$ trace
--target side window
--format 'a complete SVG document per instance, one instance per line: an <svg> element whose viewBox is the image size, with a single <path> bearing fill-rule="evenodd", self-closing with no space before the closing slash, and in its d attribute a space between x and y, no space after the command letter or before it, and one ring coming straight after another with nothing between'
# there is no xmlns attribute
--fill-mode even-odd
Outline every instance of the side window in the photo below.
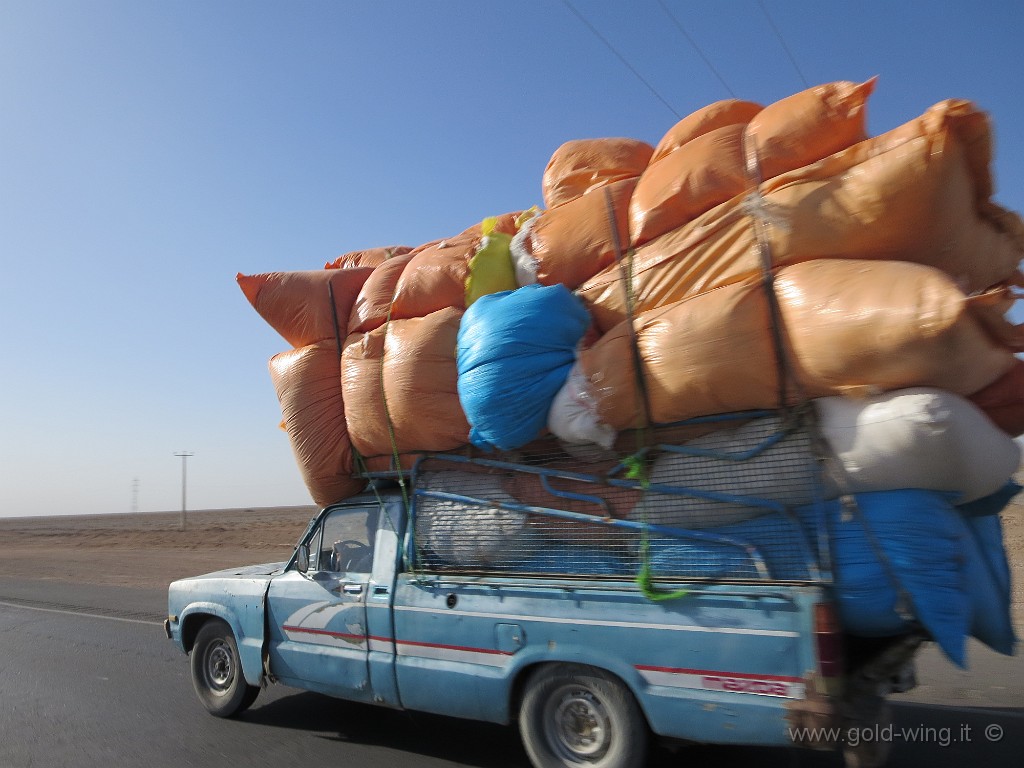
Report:
<svg viewBox="0 0 1024 768"><path fill-rule="evenodd" d="M372 569L374 544L380 508L376 505L364 506L339 508L331 513L323 522L319 538L319 570L355 573L369 573Z"/></svg>

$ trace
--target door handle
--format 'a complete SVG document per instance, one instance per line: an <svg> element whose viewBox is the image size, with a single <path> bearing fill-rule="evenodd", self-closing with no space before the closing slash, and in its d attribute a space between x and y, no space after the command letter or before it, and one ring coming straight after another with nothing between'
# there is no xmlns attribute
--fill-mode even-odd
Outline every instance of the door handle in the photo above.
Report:
<svg viewBox="0 0 1024 768"><path fill-rule="evenodd" d="M354 595L358 595L362 594L363 590L363 586L360 584L345 584L341 587L344 594Z"/></svg>

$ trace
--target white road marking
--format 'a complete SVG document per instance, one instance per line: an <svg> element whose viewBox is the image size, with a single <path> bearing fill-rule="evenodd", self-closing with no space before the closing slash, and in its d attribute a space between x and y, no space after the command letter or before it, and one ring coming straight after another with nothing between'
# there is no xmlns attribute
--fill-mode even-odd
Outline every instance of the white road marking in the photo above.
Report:
<svg viewBox="0 0 1024 768"><path fill-rule="evenodd" d="M0 601L0 605L16 608L52 613L63 614L116 621L127 623L134 623L162 627L162 622L135 619L105 615L72 610L41 607L18 603Z"/></svg>

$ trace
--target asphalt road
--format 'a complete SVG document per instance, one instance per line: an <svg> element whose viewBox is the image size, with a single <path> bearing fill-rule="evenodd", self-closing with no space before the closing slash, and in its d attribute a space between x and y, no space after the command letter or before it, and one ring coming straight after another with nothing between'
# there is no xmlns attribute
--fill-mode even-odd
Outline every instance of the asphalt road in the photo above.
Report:
<svg viewBox="0 0 1024 768"><path fill-rule="evenodd" d="M428 768L444 766L474 766L478 768L529 768L513 728L356 705L277 686L263 691L253 708L234 721L207 716L192 693L187 660L163 635L164 592L71 585L55 581L0 581L0 768L80 768L122 766L222 768L294 765L350 765L362 768ZM977 768L1018 765L1024 750L1024 679L1004 670L1020 668L1019 657L1010 666L979 673L994 693L987 699L978 697L978 678L944 677L923 668L922 673L931 680L914 699L896 704L891 765L895 768L973 766ZM693 765L834 768L841 764L835 755L796 750L694 746L675 751L658 749L649 761L652 768Z"/></svg>

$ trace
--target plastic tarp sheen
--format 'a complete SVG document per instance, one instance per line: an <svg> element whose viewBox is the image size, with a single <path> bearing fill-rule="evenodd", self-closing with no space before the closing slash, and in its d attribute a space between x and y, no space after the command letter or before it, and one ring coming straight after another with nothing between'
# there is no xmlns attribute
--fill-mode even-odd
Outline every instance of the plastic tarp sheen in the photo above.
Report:
<svg viewBox="0 0 1024 768"><path fill-rule="evenodd" d="M325 505L339 501L360 491L366 481L353 478L351 445L347 430L339 374L339 361L335 342L331 340L281 353L272 357L269 363L270 375L281 406L285 428L302 477L315 503Z"/></svg>
<svg viewBox="0 0 1024 768"><path fill-rule="evenodd" d="M637 181L635 177L616 181L556 207L544 211L527 223L511 242L511 251L520 285L538 282L544 285L562 284L573 289L616 262L615 235L612 228L616 226L621 247L625 248L628 241L628 204ZM609 195L611 200L611 213L608 204Z"/></svg>
<svg viewBox="0 0 1024 768"><path fill-rule="evenodd" d="M547 423L549 431L561 440L570 444L595 444L610 450L615 442L617 434L613 428L601 422L598 416L596 404L588 386L586 378L577 362L573 364L565 383L555 396L549 409Z"/></svg>
<svg viewBox="0 0 1024 768"><path fill-rule="evenodd" d="M926 388L912 388L867 398L828 397L814 400L819 426L841 468L841 481L826 497L843 493L888 490L906 487L951 492L957 504L974 501L997 492L1021 465L1021 447L991 422L979 408L967 400L950 392Z"/></svg>
<svg viewBox="0 0 1024 768"><path fill-rule="evenodd" d="M465 309L465 285L469 272L469 262L479 247L482 235L471 233L444 240L417 252L404 268L397 282L391 308L391 320L422 317L447 307Z"/></svg>
<svg viewBox="0 0 1024 768"><path fill-rule="evenodd" d="M739 124L716 129L691 140L647 168L638 181L629 203L629 238L635 247L682 225L715 206L728 200L754 186L747 173L744 146L745 125Z"/></svg>
<svg viewBox="0 0 1024 768"><path fill-rule="evenodd" d="M810 164L867 138L865 104L874 86L873 79L861 84L842 82L825 84L795 94L756 111L735 109L737 115L749 115L748 121L739 120L682 141L684 133L676 127L670 132L676 138L659 143L659 148L675 143L674 149L657 157L641 176L630 202L630 240L633 245L639 245L680 226L711 208L751 189L760 181ZM756 152L757 166L750 169L747 150Z"/></svg>
<svg viewBox="0 0 1024 768"><path fill-rule="evenodd" d="M1011 614L1012 591L1011 586L1011 572L1004 543L1002 526L999 514L1021 489L1015 482L1009 482L996 493L971 503L959 506L958 510L964 517L969 531L966 570L967 587L972 605L971 635L998 652L1007 655L1014 653L1017 640Z"/></svg>
<svg viewBox="0 0 1024 768"><path fill-rule="evenodd" d="M649 144L635 139L625 138L576 139L565 143L554 152L545 169L542 179L543 200L548 208L553 208L610 183L638 176L647 166L654 150Z"/></svg>
<svg viewBox="0 0 1024 768"><path fill-rule="evenodd" d="M990 339L971 311L971 303L949 277L933 268L902 262L862 262L851 260L820 260L783 268L776 279L787 357L805 395L810 398L858 392L869 394L916 386L931 386L968 396L996 380L1014 364L1014 353ZM637 316L635 330L649 397L651 421L665 423L703 415L777 407L779 392L769 306L764 286L758 281L726 286ZM624 322L578 354L602 421L618 430L642 424L643 416L638 398L630 328Z"/></svg>
<svg viewBox="0 0 1024 768"><path fill-rule="evenodd" d="M905 607L924 627L947 656L962 668L966 661L966 641L973 613L966 585L964 564L968 555L965 524L944 493L909 489L856 495L856 511L851 513L839 501L827 502L825 511L832 552L837 607L843 627L853 634L868 637L890 636L908 631L912 624L900 614L898 584L910 599Z"/></svg>
<svg viewBox="0 0 1024 768"><path fill-rule="evenodd" d="M378 266L388 259L403 255L411 251L409 246L391 246L389 247L378 247L345 253L334 260L325 264L325 269L343 269L355 267L366 267L373 268Z"/></svg>
<svg viewBox="0 0 1024 768"><path fill-rule="evenodd" d="M247 276L239 273L236 279L247 299L261 317L294 347L303 347L322 340L334 339L338 333L345 336L349 314L358 294L371 273L373 268L357 267L348 269L277 272ZM332 288L334 305L332 309L331 296Z"/></svg>
<svg viewBox="0 0 1024 768"><path fill-rule="evenodd" d="M497 448L507 450L520 447L534 439L544 430L552 400L565 382L575 357L575 348L589 326L589 316L577 299L563 286L530 285L511 291L483 296L465 312L458 334L458 393L464 411L471 426L470 439L474 445L487 449Z"/></svg>
<svg viewBox="0 0 1024 768"><path fill-rule="evenodd" d="M745 125L764 108L761 104L735 99L727 99L712 103L695 111L683 118L667 131L656 146L648 165L652 165L678 148L693 140L718 129L739 124Z"/></svg>
<svg viewBox="0 0 1024 768"><path fill-rule="evenodd" d="M387 320L397 284L405 268L415 255L415 251L389 259L374 269L355 298L347 325L348 333L359 333L372 331L383 324Z"/></svg>
<svg viewBox="0 0 1024 768"><path fill-rule="evenodd" d="M742 194L636 249L629 278L636 313L753 276L762 268L756 247L755 218L764 218L774 266L780 266L820 258L841 258L906 261L935 266L950 275L968 293L1018 278L1018 264L1024 256L1024 225L1019 216L989 201L992 184L988 166L992 152L988 118L967 101L951 100L937 104L920 117L882 135L867 140L810 165L765 181L756 200ZM614 264L580 285L577 292L604 331L625 319L623 277Z"/></svg>
<svg viewBox="0 0 1024 768"><path fill-rule="evenodd" d="M366 334L352 334L346 340L342 355L341 378L347 423L353 446L365 457L417 451L446 451L468 443L469 427L458 400L455 349L462 309L448 308L423 317L389 322Z"/></svg>
<svg viewBox="0 0 1024 768"><path fill-rule="evenodd" d="M862 83L839 81L815 86L782 99L767 106L751 119L747 131L756 149L762 179L771 178L787 171L807 165L861 141L866 138L866 103L875 86L876 77Z"/></svg>

